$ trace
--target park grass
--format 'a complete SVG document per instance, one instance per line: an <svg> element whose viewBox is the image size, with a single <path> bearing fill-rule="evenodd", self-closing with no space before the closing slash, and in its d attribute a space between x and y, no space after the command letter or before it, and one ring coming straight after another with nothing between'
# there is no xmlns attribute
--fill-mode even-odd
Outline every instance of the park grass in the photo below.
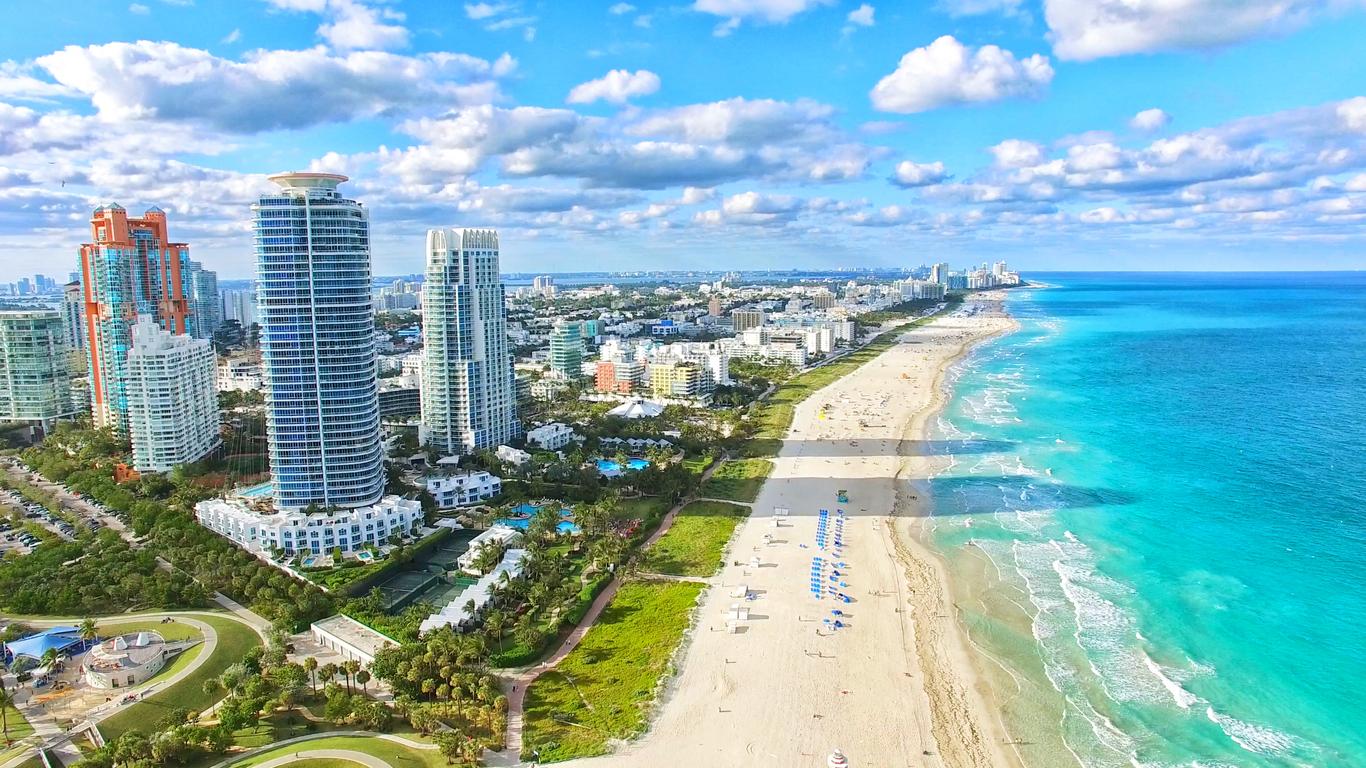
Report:
<svg viewBox="0 0 1366 768"><path fill-rule="evenodd" d="M34 730L20 712L12 706L5 706L4 712L7 719L9 740L16 742L33 734ZM0 765L18 756L26 749L32 749L32 745L25 747L6 747L0 742Z"/></svg>
<svg viewBox="0 0 1366 768"><path fill-rule="evenodd" d="M338 759L308 758L290 762L286 764L289 768L354 768L361 764L353 761Z"/></svg>
<svg viewBox="0 0 1366 768"><path fill-rule="evenodd" d="M231 764L233 768L248 768L281 757L285 757L300 752L315 750L345 750L359 752L376 757L386 762L393 768L446 768L446 761L437 750L421 750L412 748L400 743L374 736L330 736L295 743L276 749L254 754ZM294 767L303 763L289 763ZM351 768L349 761L344 768Z"/></svg>
<svg viewBox="0 0 1366 768"><path fill-rule="evenodd" d="M698 495L708 498L714 498L751 503L755 501L765 480L772 471L772 464L769 460L761 458L727 460L721 464L711 476L701 487Z"/></svg>
<svg viewBox="0 0 1366 768"><path fill-rule="evenodd" d="M125 732L136 729L151 733L170 714L177 711L203 711L221 699L220 693L206 694L203 689L204 682L217 677L231 665L240 661L248 650L261 644L259 636L248 626L231 618L196 615L195 618L213 627L217 634L217 645L212 654L200 667L177 683L127 707L116 714L100 722L98 727L107 741L112 741Z"/></svg>
<svg viewBox="0 0 1366 768"><path fill-rule="evenodd" d="M186 623L177 621L163 624L160 619L144 619L133 621L120 621L117 616L98 618L97 629L99 635L104 638L143 631L157 632L168 642L173 642L201 637L199 630Z"/></svg>
<svg viewBox="0 0 1366 768"><path fill-rule="evenodd" d="M747 507L723 502L695 501L685 506L674 519L671 528L645 552L640 566L643 571L670 575L708 577L713 575L721 564L723 552L735 529L749 512Z"/></svg>
<svg viewBox="0 0 1366 768"><path fill-rule="evenodd" d="M778 386L753 416L756 428L752 438L746 442L746 453L752 457L775 457L792 423L796 406L811 395L868 363L896 344L907 331L934 321L942 312L917 319L884 332L871 342L830 364L802 372ZM946 312L954 309L961 301L961 297L950 297L946 302Z"/></svg>
<svg viewBox="0 0 1366 768"><path fill-rule="evenodd" d="M685 632L702 586L696 583L635 581L625 582L581 643L553 670L546 672L528 688L524 709L524 760L538 752L541 763L606 754L610 741L635 737L645 731L660 680L670 672L671 659Z"/></svg>

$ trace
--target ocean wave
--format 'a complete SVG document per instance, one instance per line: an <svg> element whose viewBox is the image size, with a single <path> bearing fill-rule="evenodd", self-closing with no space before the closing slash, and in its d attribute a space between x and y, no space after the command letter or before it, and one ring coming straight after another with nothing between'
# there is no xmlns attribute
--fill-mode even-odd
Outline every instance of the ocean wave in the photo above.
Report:
<svg viewBox="0 0 1366 768"><path fill-rule="evenodd" d="M1220 713L1208 706L1206 712L1207 718L1218 725L1229 738L1246 751L1263 755L1283 755L1293 750L1297 743L1294 737L1271 728L1250 723Z"/></svg>
<svg viewBox="0 0 1366 768"><path fill-rule="evenodd" d="M1150 671L1161 683L1171 695L1176 705L1182 709L1188 709L1201 702L1200 698L1186 689L1179 683L1167 675L1163 667L1156 662L1144 651L1140 651L1145 664Z"/></svg>

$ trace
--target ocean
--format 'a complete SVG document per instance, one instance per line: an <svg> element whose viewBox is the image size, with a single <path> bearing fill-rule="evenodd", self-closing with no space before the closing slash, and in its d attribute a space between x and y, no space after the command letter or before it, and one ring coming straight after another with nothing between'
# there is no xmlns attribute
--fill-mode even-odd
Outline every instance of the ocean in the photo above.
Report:
<svg viewBox="0 0 1366 768"><path fill-rule="evenodd" d="M1366 328L1366 274L1107 274L1027 274L1048 289L1011 291L1007 304L1022 329L978 348L950 371L951 400L930 434L933 449L951 456L946 471L928 481L935 510L927 538L948 562L957 604L1018 751L1030 766L1366 766Z"/></svg>

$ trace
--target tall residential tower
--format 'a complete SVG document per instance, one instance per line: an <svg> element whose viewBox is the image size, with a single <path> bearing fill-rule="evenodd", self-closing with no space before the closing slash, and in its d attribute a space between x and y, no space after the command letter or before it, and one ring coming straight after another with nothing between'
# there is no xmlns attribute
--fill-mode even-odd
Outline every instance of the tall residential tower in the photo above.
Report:
<svg viewBox="0 0 1366 768"><path fill-rule="evenodd" d="M190 264L187 245L168 241L166 213L154 206L140 218L130 218L123 207L113 204L95 209L91 221L92 241L80 247L80 271L93 418L97 427L109 426L126 436L128 427L127 404L126 357L131 344L131 328L140 316L148 316L170 333L193 333L189 287Z"/></svg>
<svg viewBox="0 0 1366 768"><path fill-rule="evenodd" d="M429 229L426 244L427 264L422 300L423 314L422 421L428 443L438 451L451 454L498 446L519 434L514 371L507 341L504 288L499 275L499 244L497 231L486 229Z"/></svg>
<svg viewBox="0 0 1366 768"><path fill-rule="evenodd" d="M253 205L258 299L271 472L275 503L280 510L298 510L311 506L353 508L376 504L384 493L373 313L370 296L370 259L368 213L360 203L343 197L336 189L346 176L320 173L286 173L270 177L281 190L263 196Z"/></svg>

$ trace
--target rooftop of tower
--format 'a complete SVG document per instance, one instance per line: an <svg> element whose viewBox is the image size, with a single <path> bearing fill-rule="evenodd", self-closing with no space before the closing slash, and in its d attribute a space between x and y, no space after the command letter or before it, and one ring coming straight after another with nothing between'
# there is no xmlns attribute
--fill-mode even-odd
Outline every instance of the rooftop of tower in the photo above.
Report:
<svg viewBox="0 0 1366 768"><path fill-rule="evenodd" d="M344 175L314 172L304 172L294 171L270 175L268 179L284 189L305 189L310 188L335 190L339 184L348 181L348 177Z"/></svg>

